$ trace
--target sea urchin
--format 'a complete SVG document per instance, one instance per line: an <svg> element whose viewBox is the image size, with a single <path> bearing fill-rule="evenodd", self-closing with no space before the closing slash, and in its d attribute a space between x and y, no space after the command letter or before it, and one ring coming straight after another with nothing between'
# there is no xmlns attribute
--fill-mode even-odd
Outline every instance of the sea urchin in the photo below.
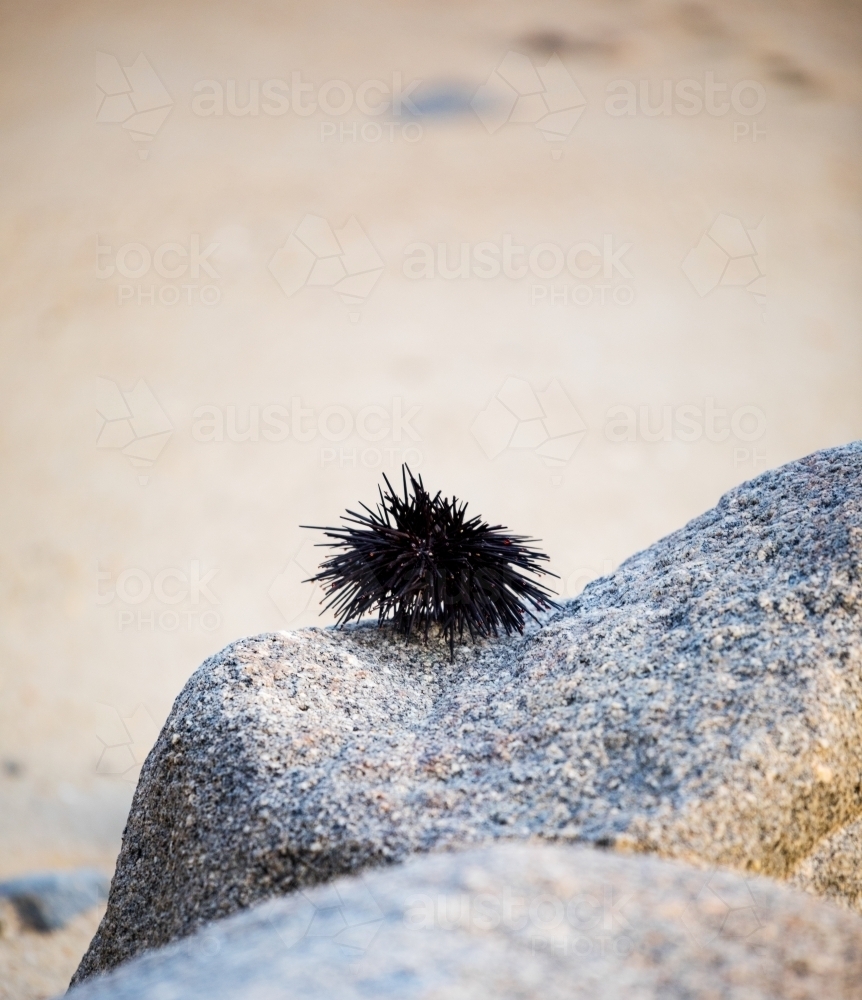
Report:
<svg viewBox="0 0 862 1000"><path fill-rule="evenodd" d="M557 607L546 587L523 574L556 576L540 566L549 556L527 545L538 540L509 533L502 525L489 526L478 516L466 520L466 503L426 492L421 476L415 477L405 465L402 469L403 497L398 495L385 475L386 491L379 487L380 501L375 512L362 503L364 514L348 510L342 518L349 526L337 528L306 527L321 530L336 541L319 544L339 551L322 562L319 573L309 581L323 583L329 598L323 609L334 609L339 626L376 610L380 624L389 619L405 637L415 629L427 637L430 625L438 624L454 658L455 637L463 641L465 628L472 639L498 634L498 630L523 632L526 615L536 618L527 605L538 611Z"/></svg>

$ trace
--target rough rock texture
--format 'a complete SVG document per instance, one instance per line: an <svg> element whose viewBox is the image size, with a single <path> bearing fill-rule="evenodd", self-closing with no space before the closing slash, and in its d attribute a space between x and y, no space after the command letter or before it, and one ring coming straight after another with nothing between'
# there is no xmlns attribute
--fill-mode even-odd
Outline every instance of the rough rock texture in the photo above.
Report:
<svg viewBox="0 0 862 1000"><path fill-rule="evenodd" d="M653 1000L761 1000L852 1000L862 981L862 919L765 879L697 870L675 862L620 856L585 848L509 844L480 850L432 856L276 900L212 925L186 941L152 953L72 991L69 1000L271 1000L275 998L397 1000L502 1000L591 998Z"/></svg>
<svg viewBox="0 0 862 1000"><path fill-rule="evenodd" d="M795 886L811 893L827 897L862 914L862 817L847 826L840 828L832 835L825 838L808 858L804 859L790 881Z"/></svg>
<svg viewBox="0 0 862 1000"><path fill-rule="evenodd" d="M583 841L788 877L821 841L862 814L862 442L810 456L733 489L714 508L630 560L523 637L460 648L453 665L440 642L405 644L373 626L265 635L237 642L205 662L189 680L144 766L131 810L105 919L76 975L82 979L262 899L420 852L513 837Z"/></svg>

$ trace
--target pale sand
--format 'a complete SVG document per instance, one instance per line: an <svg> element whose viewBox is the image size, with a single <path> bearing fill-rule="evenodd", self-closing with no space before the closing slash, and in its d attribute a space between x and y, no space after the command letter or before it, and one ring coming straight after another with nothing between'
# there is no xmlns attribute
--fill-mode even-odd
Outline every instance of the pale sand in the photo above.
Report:
<svg viewBox="0 0 862 1000"><path fill-rule="evenodd" d="M22 928L9 908L0 906L0 1000L45 1000L63 993L104 913L104 906L99 906L77 916L64 928L49 935Z"/></svg>

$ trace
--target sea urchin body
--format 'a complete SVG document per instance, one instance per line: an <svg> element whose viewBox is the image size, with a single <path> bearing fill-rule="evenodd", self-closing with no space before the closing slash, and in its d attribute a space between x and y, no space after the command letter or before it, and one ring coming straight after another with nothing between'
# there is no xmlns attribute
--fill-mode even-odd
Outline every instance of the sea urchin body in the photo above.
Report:
<svg viewBox="0 0 862 1000"><path fill-rule="evenodd" d="M498 634L498 630L523 632L526 614L556 607L547 588L524 574L553 575L539 565L549 557L528 545L538 540L509 533L502 525L490 526L479 517L465 518L467 503L427 493L420 476L416 478L405 465L402 470L403 496L398 495L384 474L387 490L380 489L380 501L375 512L362 503L364 514L348 510L342 519L349 526L337 528L317 528L336 541L320 544L340 551L326 559L312 581L323 584L329 597L324 609L333 608L339 625L376 611L380 623L389 619L402 634L409 635L414 629L427 635L431 624L439 625L453 655L456 636L462 641L466 630L472 639Z"/></svg>

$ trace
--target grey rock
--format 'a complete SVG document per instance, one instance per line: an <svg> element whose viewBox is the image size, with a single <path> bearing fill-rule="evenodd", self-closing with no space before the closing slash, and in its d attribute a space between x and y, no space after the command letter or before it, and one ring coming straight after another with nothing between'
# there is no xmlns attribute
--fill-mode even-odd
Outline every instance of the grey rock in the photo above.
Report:
<svg viewBox="0 0 862 1000"><path fill-rule="evenodd" d="M823 896L862 915L862 817L826 837L816 848L813 853L800 864L790 880L791 884L813 894Z"/></svg>
<svg viewBox="0 0 862 1000"><path fill-rule="evenodd" d="M589 998L593 1000L688 1000L693 999L852 1000L862 981L862 918L761 877L747 879L726 871L705 871L649 857L626 857L588 848L512 844L411 860L401 866L346 879L269 902L208 927L188 939L146 955L72 990L68 1000L288 1000L383 1000L505 1000Z"/></svg>
<svg viewBox="0 0 862 1000"><path fill-rule="evenodd" d="M459 647L454 664L440 640L405 642L372 625L341 630L311 629L240 640L205 662L188 681L141 772L104 920L75 977L80 981L256 902L417 853L511 839L541 838L647 852L786 878L830 835L862 813L862 442L818 453L759 477L727 493L716 507L629 560L525 635Z"/></svg>
<svg viewBox="0 0 862 1000"><path fill-rule="evenodd" d="M108 898L109 878L99 870L83 868L74 870L39 873L0 882L0 899L7 899L13 904L22 923L38 931L53 931L63 927L76 915Z"/></svg>

